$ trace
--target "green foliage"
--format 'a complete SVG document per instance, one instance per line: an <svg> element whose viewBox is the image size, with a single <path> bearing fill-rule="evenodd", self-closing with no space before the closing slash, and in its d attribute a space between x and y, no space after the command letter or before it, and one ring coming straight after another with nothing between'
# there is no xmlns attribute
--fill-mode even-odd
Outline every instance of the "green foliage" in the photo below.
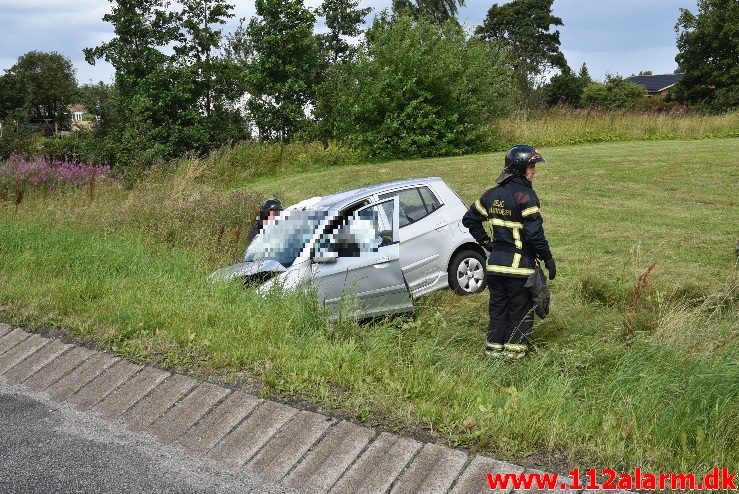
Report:
<svg viewBox="0 0 739 494"><path fill-rule="evenodd" d="M370 13L371 8L358 8L359 0L324 0L316 14L325 18L326 27L330 29L328 33L318 35L320 47L331 64L352 61L357 50L344 39L347 37L357 37L362 33L361 26L364 21L364 17Z"/></svg>
<svg viewBox="0 0 739 494"><path fill-rule="evenodd" d="M34 154L50 158L55 160L75 162L76 161L86 161L83 149L83 143L86 139L85 133L75 133L71 135L63 137L39 137L34 140Z"/></svg>
<svg viewBox="0 0 739 494"><path fill-rule="evenodd" d="M115 34L114 38L95 47L84 49L86 61L94 66L96 59L104 59L112 65L116 72L116 87L124 99L137 95L141 83L154 71L158 70L169 60L169 56L164 53L163 49L175 41L179 33L177 12L167 9L168 2L161 0L121 0L113 3L110 13L103 15L103 21L108 22L113 26Z"/></svg>
<svg viewBox="0 0 739 494"><path fill-rule="evenodd" d="M181 23L180 44L174 48L178 58L177 63L186 68L185 72L192 84L190 92L191 104L198 108L210 126L218 119L210 118L217 114L219 118L228 118L228 103L240 97L244 91L236 77L234 63L227 59L219 59L215 55L221 44L222 32L212 26L225 24L227 19L233 17L231 11L233 7L222 0L181 0L183 7L181 14Z"/></svg>
<svg viewBox="0 0 739 494"><path fill-rule="evenodd" d="M94 136L100 141L95 150L104 160L135 175L158 160L174 158L186 152L204 153L231 140L243 138L245 134L243 119L233 103L245 92L239 76L239 67L233 60L220 56L221 32L217 27L231 17L232 6L222 1L180 0L181 10L172 9L165 0L125 0L117 3L103 19L114 25L116 36L110 41L84 51L90 64L100 57L108 61L116 68L115 89L103 111L102 124L97 127Z"/></svg>
<svg viewBox="0 0 739 494"><path fill-rule="evenodd" d="M24 105L24 93L19 80L11 75L0 75L0 119L12 118L13 117L26 119L26 113L23 109Z"/></svg>
<svg viewBox="0 0 739 494"><path fill-rule="evenodd" d="M250 43L252 58L246 62L247 78L247 88L250 95L247 105L250 114L258 129L261 138L267 140L288 140L304 128L308 120L305 114L305 107L315 101L315 90L319 75L319 49L313 30L315 16L303 4L303 0L256 0L256 16L250 21L246 31Z"/></svg>
<svg viewBox="0 0 739 494"><path fill-rule="evenodd" d="M458 10L458 6L465 6L465 0L392 0L392 8L394 13L402 15L411 15L415 20L424 19L439 23L451 20L456 20L456 15Z"/></svg>
<svg viewBox="0 0 739 494"><path fill-rule="evenodd" d="M613 110L624 110L633 109L637 102L645 97L645 90L643 86L630 82L622 77L608 74L605 83L593 82L584 87L581 99L581 105Z"/></svg>
<svg viewBox="0 0 739 494"><path fill-rule="evenodd" d="M77 96L77 101L84 106L88 113L83 115L83 121L95 121L97 117L110 114L111 110L111 101L114 96L115 86L100 81L96 84L91 83L82 85L78 87Z"/></svg>
<svg viewBox="0 0 739 494"><path fill-rule="evenodd" d="M340 111L336 120L336 136L376 157L411 157L459 154L486 149L489 143L485 137L484 124L490 117L507 113L511 94L510 73L504 58L496 58L491 45L475 39L467 39L461 27L452 20L439 24L423 19L416 21L406 16L396 16L392 21L378 20L368 35L368 41L363 48L356 66L330 74L334 91L326 91L326 95L334 99L331 104Z"/></svg>
<svg viewBox="0 0 739 494"><path fill-rule="evenodd" d="M578 107L585 87L592 82L587 73L583 76L576 75L568 70L560 74L553 76L544 88L547 106L564 105L568 105L574 107Z"/></svg>
<svg viewBox="0 0 739 494"><path fill-rule="evenodd" d="M8 117L0 122L2 129L0 137L0 160L6 160L13 152L26 156L34 155L34 134L31 129L26 124L25 120L16 119Z"/></svg>
<svg viewBox="0 0 739 494"><path fill-rule="evenodd" d="M675 27L678 34L677 47L679 52L675 59L684 76L675 87L675 96L678 100L694 104L699 104L710 110L721 111L733 108L739 108L739 34L739 3L734 0L698 0L698 15L681 8L681 14Z"/></svg>
<svg viewBox="0 0 739 494"><path fill-rule="evenodd" d="M21 56L13 66L7 70L0 85L0 96L10 95L8 102L4 102L0 110L6 115L12 113L30 121L45 122L56 133L69 122L69 113L67 106L74 100L77 85L74 67L68 58L56 52L48 52L31 51Z"/></svg>
<svg viewBox="0 0 739 494"><path fill-rule="evenodd" d="M538 83L541 76L550 69L557 68L564 72L568 70L566 60L560 49L559 31L550 31L553 26L563 26L562 18L552 15L552 0L513 0L500 6L496 2L491 6L482 24L475 29L475 34L482 39L488 41L495 41L509 50L519 88L524 98L529 97L533 89ZM523 106L529 106L524 99Z"/></svg>

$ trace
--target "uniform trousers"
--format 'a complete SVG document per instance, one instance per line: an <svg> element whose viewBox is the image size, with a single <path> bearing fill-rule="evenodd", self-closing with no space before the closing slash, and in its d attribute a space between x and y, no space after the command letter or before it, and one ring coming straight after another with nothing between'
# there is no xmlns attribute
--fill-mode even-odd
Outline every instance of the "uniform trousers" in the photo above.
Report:
<svg viewBox="0 0 739 494"><path fill-rule="evenodd" d="M489 306L489 321L487 343L512 344L529 344L533 327L534 317L533 304L529 289L523 287L528 278L522 277L514 277L493 275L489 274L487 278L490 293Z"/></svg>

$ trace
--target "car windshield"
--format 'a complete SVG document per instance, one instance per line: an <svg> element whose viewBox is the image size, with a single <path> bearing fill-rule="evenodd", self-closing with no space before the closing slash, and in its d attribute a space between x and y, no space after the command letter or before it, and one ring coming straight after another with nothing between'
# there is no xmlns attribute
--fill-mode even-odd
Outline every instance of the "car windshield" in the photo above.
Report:
<svg viewBox="0 0 739 494"><path fill-rule="evenodd" d="M327 215L327 211L315 210L288 210L266 223L261 231L253 240L247 249L244 258L245 263L260 260L274 260L286 267L291 266L315 231L316 228Z"/></svg>

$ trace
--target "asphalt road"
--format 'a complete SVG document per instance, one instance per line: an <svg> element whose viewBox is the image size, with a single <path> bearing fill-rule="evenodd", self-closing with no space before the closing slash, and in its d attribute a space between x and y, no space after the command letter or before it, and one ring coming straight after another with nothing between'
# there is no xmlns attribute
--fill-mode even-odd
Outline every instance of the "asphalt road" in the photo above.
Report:
<svg viewBox="0 0 739 494"><path fill-rule="evenodd" d="M163 446L145 435L128 432L122 424L103 421L91 414L78 412L66 405L55 403L38 394L10 385L0 376L0 492L5 494L18 493L209 493L289 493L290 489L264 482L246 469L236 472L223 471L223 464L206 459L194 458L179 446Z"/></svg>

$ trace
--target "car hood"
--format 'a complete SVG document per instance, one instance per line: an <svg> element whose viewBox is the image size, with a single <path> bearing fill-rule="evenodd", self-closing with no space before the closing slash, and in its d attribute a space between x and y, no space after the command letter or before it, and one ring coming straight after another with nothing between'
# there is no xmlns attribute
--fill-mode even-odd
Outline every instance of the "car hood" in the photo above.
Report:
<svg viewBox="0 0 739 494"><path fill-rule="evenodd" d="M263 260L247 262L239 262L227 267L222 268L211 274L208 278L211 281L227 281L238 278L246 277L262 273L272 273L283 272L287 270L282 264L274 260Z"/></svg>

